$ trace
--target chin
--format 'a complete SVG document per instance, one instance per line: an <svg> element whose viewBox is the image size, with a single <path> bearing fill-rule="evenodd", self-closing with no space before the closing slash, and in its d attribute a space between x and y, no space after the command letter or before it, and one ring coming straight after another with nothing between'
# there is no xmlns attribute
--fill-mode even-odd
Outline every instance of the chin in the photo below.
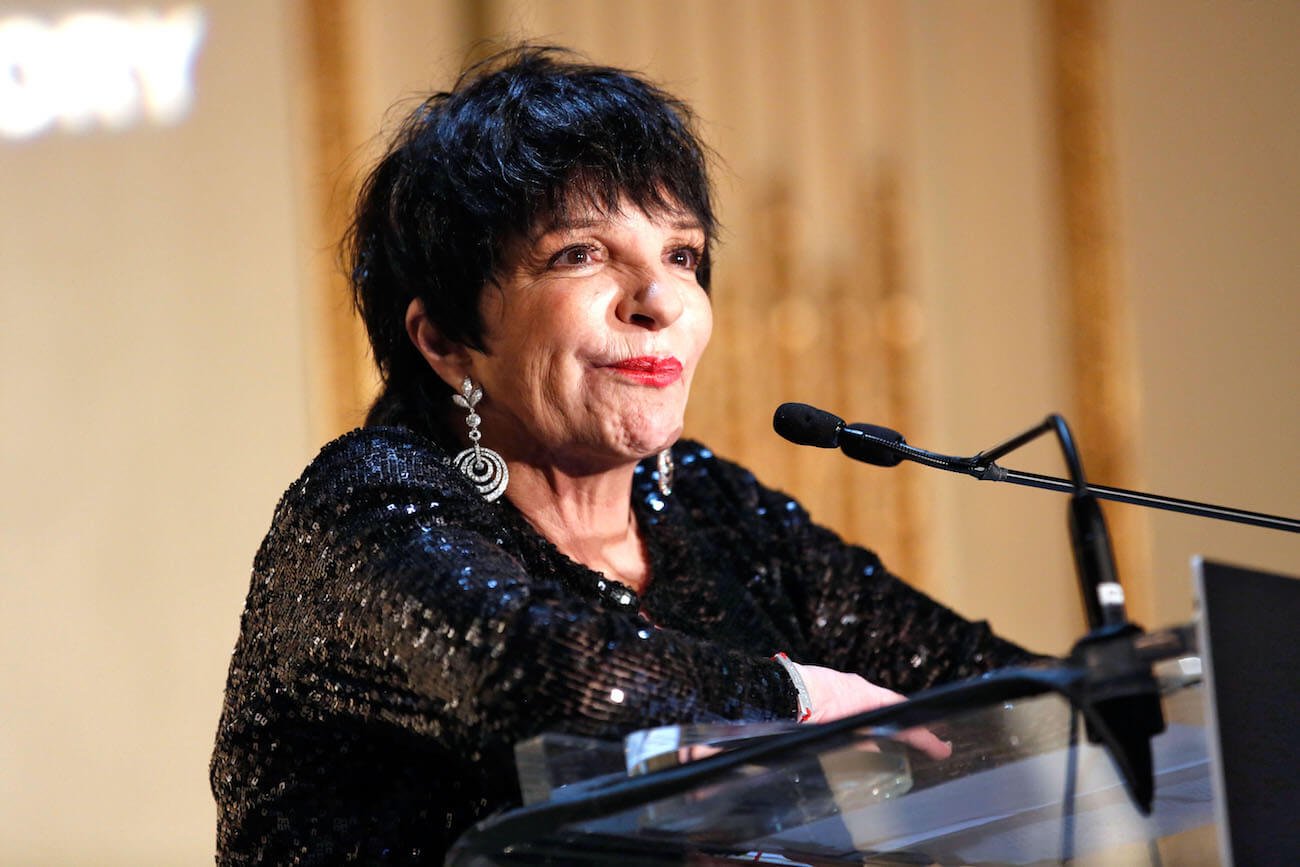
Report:
<svg viewBox="0 0 1300 867"><path fill-rule="evenodd" d="M625 454L638 460L654 455L674 444L681 436L683 429L683 421L679 418L674 421L651 425L639 425L634 429L625 429L625 435L621 439Z"/></svg>
<svg viewBox="0 0 1300 867"><path fill-rule="evenodd" d="M680 439L683 431L683 423L679 423L661 435L655 438L653 442L648 444L651 447L646 451L645 456L650 456L670 447Z"/></svg>

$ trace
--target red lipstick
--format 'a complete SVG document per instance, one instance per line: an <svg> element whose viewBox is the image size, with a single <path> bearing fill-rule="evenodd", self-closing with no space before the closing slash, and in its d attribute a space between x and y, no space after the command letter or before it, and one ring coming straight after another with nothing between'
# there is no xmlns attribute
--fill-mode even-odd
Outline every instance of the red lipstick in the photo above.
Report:
<svg viewBox="0 0 1300 867"><path fill-rule="evenodd" d="M626 359L604 366L637 383L659 388L667 387L680 379L682 372L682 362L674 357L659 358L647 356Z"/></svg>

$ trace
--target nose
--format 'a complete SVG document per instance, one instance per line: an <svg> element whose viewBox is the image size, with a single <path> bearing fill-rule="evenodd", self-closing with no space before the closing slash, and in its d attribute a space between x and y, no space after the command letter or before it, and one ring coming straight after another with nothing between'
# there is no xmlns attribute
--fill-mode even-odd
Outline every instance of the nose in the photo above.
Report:
<svg viewBox="0 0 1300 867"><path fill-rule="evenodd" d="M681 316L685 305L679 289L672 281L663 275L652 273L643 273L632 280L619 302L616 311L619 320L651 330L657 330L668 327Z"/></svg>

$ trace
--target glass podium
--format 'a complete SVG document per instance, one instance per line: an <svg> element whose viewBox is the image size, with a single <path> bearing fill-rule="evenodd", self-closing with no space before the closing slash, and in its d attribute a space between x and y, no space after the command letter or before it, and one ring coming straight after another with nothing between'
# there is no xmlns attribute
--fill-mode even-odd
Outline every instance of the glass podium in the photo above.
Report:
<svg viewBox="0 0 1300 867"><path fill-rule="evenodd" d="M1163 711L1164 730L1150 739L1151 810L1144 813L1108 749L1090 742L1087 731L1096 719L1080 710L1093 697L1114 695L1109 681L1054 665L1008 671L916 696L911 702L823 726L780 724L681 727L637 732L622 743L546 735L517 747L525 806L482 822L459 840L446 861L456 867L506 865L843 864L1219 864L1213 787L1198 659L1169 653L1153 669L1145 666L1146 686ZM929 758L895 737L902 726L923 725L954 745L950 758Z"/></svg>

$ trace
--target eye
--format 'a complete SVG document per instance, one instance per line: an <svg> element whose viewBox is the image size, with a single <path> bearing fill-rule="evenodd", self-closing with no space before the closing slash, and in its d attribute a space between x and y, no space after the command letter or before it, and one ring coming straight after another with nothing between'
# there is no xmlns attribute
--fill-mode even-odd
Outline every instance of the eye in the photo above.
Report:
<svg viewBox="0 0 1300 867"><path fill-rule="evenodd" d="M581 267L591 264L598 258L596 248L588 244L577 244L564 248L552 257L550 264L554 266L565 267Z"/></svg>
<svg viewBox="0 0 1300 867"><path fill-rule="evenodd" d="M701 250L694 247L687 246L674 249L668 254L668 261L673 265L693 271L698 269L703 255Z"/></svg>

